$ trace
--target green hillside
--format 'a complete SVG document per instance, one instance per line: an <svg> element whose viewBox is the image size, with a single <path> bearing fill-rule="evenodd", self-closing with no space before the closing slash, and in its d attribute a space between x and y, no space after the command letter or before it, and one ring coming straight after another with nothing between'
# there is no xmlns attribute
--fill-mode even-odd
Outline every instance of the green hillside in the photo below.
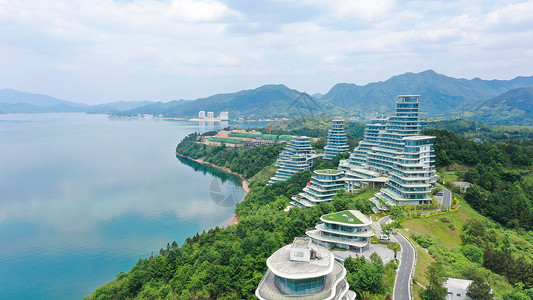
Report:
<svg viewBox="0 0 533 300"><path fill-rule="evenodd" d="M186 101L166 103L157 103L121 113L124 115L134 115L141 113L161 114L168 117L193 117L197 116L199 111L214 111L215 115L222 111L229 111L231 118L238 117L255 118L291 118L298 117L302 115L312 115L326 113L340 113L345 111L308 95L282 85L267 85L251 90L244 90L240 92L214 95L206 98L202 98L192 101Z"/></svg>
<svg viewBox="0 0 533 300"><path fill-rule="evenodd" d="M484 80L477 78L471 80L454 78L439 74L431 70L418 73L407 73L395 76L383 82L378 82L360 86L354 84L342 83L337 84L325 95L321 99L329 102L334 105L360 112L372 112L389 113L393 111L397 95L416 94L421 96L422 105L421 114L427 116L450 116L459 115L462 111L463 104L468 105L478 101L488 99L515 88L533 86L533 77L518 77L512 80Z"/></svg>
<svg viewBox="0 0 533 300"><path fill-rule="evenodd" d="M493 98L476 104L469 108L469 113L467 116L472 119L490 124L512 125L533 126L533 120L532 116L533 112L533 87L525 87L511 90Z"/></svg>

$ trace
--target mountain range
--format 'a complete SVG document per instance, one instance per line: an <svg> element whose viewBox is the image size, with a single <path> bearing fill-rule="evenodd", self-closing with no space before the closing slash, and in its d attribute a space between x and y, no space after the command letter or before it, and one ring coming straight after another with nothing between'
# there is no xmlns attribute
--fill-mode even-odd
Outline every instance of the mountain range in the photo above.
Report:
<svg viewBox="0 0 533 300"><path fill-rule="evenodd" d="M9 112L23 112L80 111L96 113L109 113L124 116L143 114L160 114L167 117L196 117L201 110L215 112L228 111L231 118L241 117L254 119L265 118L286 117L290 118L310 114L321 114L368 117L377 113L390 115L394 110L397 95L414 94L421 95L421 113L424 118L437 117L441 118L464 117L493 124L520 125L532 126L533 88L533 77L519 77L509 80L492 80L455 78L439 74L432 70L417 73L407 73L395 76L387 80L360 86L355 84L343 83L336 84L325 94L315 94L311 96L280 84L276 85L266 85L253 89L231 93L219 94L194 100L177 100L165 103L144 101L136 102L117 102L92 106L60 100L49 96L24 93L11 90L0 90L0 111Z"/></svg>

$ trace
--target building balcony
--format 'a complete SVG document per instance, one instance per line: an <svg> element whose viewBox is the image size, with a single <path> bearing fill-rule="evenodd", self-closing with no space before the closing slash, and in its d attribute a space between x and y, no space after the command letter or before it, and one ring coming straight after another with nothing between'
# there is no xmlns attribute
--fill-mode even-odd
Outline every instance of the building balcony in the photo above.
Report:
<svg viewBox="0 0 533 300"><path fill-rule="evenodd" d="M342 244L359 248L362 248L369 244L370 238L366 241L356 241L346 240L341 238L329 237L322 236L320 230L315 229L313 230L306 231L306 235L310 237L315 240L332 243L338 244Z"/></svg>
<svg viewBox="0 0 533 300"><path fill-rule="evenodd" d="M324 289L318 293L306 295L287 295L280 292L275 284L275 275L269 269L259 284L254 294L260 299L265 300L318 300L341 299L346 293L349 287L345 279L346 274L346 270L340 261L335 260L334 265L333 272L326 276Z"/></svg>
<svg viewBox="0 0 533 300"><path fill-rule="evenodd" d="M319 230L319 231L332 233L342 235L356 237L364 237L369 238L374 235L373 231L370 229L365 230L367 231L348 232L340 230L336 230L328 228L324 223L320 223L315 226L315 229ZM364 225L367 226L369 225Z"/></svg>

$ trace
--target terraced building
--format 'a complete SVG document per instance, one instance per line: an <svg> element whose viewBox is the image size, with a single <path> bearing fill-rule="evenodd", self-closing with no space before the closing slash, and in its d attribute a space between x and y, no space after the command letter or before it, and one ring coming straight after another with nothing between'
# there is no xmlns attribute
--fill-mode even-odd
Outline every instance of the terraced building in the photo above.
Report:
<svg viewBox="0 0 533 300"><path fill-rule="evenodd" d="M324 148L324 154L323 158L326 160L331 160L335 156L341 153L348 152L349 150L349 146L347 142L347 138L344 127L344 119L337 118L332 120L332 126L328 132L327 144Z"/></svg>
<svg viewBox="0 0 533 300"><path fill-rule="evenodd" d="M298 206L307 207L311 207L322 202L330 202L340 189L344 187L344 179L343 181L344 172L339 170L316 170L314 176L312 176L311 180L299 195L292 198L292 203Z"/></svg>
<svg viewBox="0 0 533 300"><path fill-rule="evenodd" d="M329 248L337 248L349 250L361 253L370 249L370 239L374 234L371 228L372 221L359 211L353 210L347 210L339 212L323 215L320 219L322 223L317 224L314 229L306 231L306 235L312 238L313 242L321 246Z"/></svg>
<svg viewBox="0 0 533 300"><path fill-rule="evenodd" d="M395 116L385 119L379 119L367 125L363 141L361 141L348 160L342 161L339 165L339 169L345 171L345 190L352 191L366 185L387 184L384 188L371 199L379 210L387 210L391 205L406 204L428 204L431 200L429 193L436 180L434 164L433 137L429 136L420 136L419 107L419 95L404 95L398 97Z"/></svg>
<svg viewBox="0 0 533 300"><path fill-rule="evenodd" d="M303 136L293 138L281 153L275 164L277 170L274 176L269 179L269 184L289 179L293 175L298 172L307 170L311 168L315 159L319 156L314 151L311 146L309 137Z"/></svg>

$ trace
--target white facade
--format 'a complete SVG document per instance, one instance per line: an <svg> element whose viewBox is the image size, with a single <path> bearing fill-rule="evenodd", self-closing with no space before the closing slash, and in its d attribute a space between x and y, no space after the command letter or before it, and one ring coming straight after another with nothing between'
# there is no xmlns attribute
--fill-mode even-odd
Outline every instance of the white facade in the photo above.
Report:
<svg viewBox="0 0 533 300"><path fill-rule="evenodd" d="M398 97L395 116L388 119L379 119L368 125L365 131L364 140L360 142L348 160L341 161L338 168L345 171L345 187L346 191L352 191L368 184L388 184L371 199L378 210L388 210L390 206L402 204L417 205L430 203L431 199L429 193L436 180L434 164L433 137L419 135L420 128L419 119L419 95L406 95Z"/></svg>
<svg viewBox="0 0 533 300"><path fill-rule="evenodd" d="M206 114L205 111L199 111L199 118L201 119L205 119L206 118Z"/></svg>
<svg viewBox="0 0 533 300"><path fill-rule="evenodd" d="M340 248L361 253L370 249L370 239L374 234L371 228L372 221L359 211L353 210L344 211L323 215L320 219L322 223L317 224L314 229L306 231L306 235L313 239L313 243L329 248Z"/></svg>
<svg viewBox="0 0 533 300"><path fill-rule="evenodd" d="M300 206L311 207L322 202L330 202L340 189L344 187L343 171L337 170L315 170L310 182L309 183L298 196L292 198L294 204Z"/></svg>
<svg viewBox="0 0 533 300"><path fill-rule="evenodd" d="M334 258L333 254L325 248L317 245L312 245L310 239L297 237L292 244L280 248L267 259L268 270L259 284L255 292L258 299L264 300L277 299L275 300L314 299L325 299L354 300L356 295L354 292L349 290L349 285L345 278L346 272L342 261Z"/></svg>
<svg viewBox="0 0 533 300"><path fill-rule="evenodd" d="M214 113L212 112L207 112L207 118L214 118Z"/></svg>
<svg viewBox="0 0 533 300"><path fill-rule="evenodd" d="M344 120L339 118L332 120L332 126L328 132L327 144L324 149L324 160L331 160L335 156L341 153L348 152L349 150L349 146L347 142L347 137L344 128Z"/></svg>
<svg viewBox="0 0 533 300"><path fill-rule="evenodd" d="M269 184L289 179L293 175L298 172L307 170L311 168L315 159L318 157L315 153L310 144L309 137L301 136L293 138L281 153L275 164L277 170L274 176L269 179Z"/></svg>

